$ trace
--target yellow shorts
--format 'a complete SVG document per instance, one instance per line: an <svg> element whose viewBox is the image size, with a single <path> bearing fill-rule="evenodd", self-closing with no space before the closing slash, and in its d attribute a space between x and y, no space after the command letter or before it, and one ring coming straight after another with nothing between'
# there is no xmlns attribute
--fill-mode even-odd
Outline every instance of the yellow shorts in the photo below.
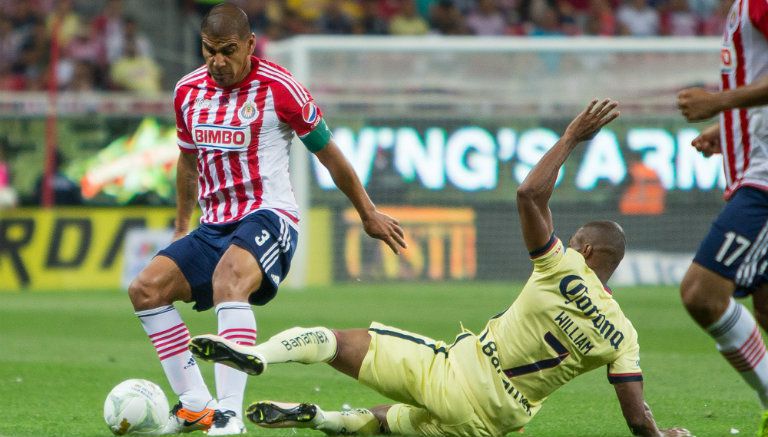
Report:
<svg viewBox="0 0 768 437"><path fill-rule="evenodd" d="M371 344L360 369L359 381L382 394L403 404L394 405L387 414L388 423L393 433L410 435L445 436L496 436L521 427L531 418L505 391L501 384L500 377L487 359L477 352L479 343L473 333L462 333L452 345L413 333L382 325L375 322L370 325Z"/></svg>

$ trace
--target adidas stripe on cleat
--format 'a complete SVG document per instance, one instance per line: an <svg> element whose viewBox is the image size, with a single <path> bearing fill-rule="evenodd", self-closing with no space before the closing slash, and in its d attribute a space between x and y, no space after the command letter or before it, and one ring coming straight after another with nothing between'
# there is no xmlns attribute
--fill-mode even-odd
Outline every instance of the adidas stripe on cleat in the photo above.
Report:
<svg viewBox="0 0 768 437"><path fill-rule="evenodd" d="M196 336L192 338L189 345L189 349L194 356L205 361L211 361L220 363L252 375L260 375L266 368L266 361L259 355L249 352L250 346L243 346L219 336L210 334Z"/></svg>
<svg viewBox="0 0 768 437"><path fill-rule="evenodd" d="M312 404L281 403L270 401L262 401L251 404L247 409L246 416L254 423L262 427L277 428L311 428L314 426L313 421L317 414L317 407Z"/></svg>

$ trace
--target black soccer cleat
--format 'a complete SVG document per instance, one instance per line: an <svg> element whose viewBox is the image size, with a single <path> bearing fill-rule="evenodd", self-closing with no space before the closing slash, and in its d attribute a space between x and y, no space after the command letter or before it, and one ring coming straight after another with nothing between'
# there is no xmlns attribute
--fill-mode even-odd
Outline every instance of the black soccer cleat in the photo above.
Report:
<svg viewBox="0 0 768 437"><path fill-rule="evenodd" d="M249 406L246 412L248 419L259 426L273 428L311 428L314 426L313 421L317 414L317 407L312 404L281 403L270 401L262 401L253 403Z"/></svg>
<svg viewBox="0 0 768 437"><path fill-rule="evenodd" d="M251 375L260 375L266 368L266 361L259 355L249 351L250 347L243 346L219 336L213 335L200 335L192 338L189 345L190 352L196 357L203 360L217 362L242 371Z"/></svg>

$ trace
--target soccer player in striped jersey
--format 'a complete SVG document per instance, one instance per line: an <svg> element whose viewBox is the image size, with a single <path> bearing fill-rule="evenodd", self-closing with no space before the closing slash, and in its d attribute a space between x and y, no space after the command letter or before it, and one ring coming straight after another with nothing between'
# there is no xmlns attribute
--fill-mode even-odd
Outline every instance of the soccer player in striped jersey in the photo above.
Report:
<svg viewBox="0 0 768 437"><path fill-rule="evenodd" d="M326 363L401 404L341 412L325 411L313 404L289 404L267 401L254 403L248 410L248 418L265 427L310 427L331 434L365 434L386 433L437 436L501 436L521 428L536 415L550 394L577 376L597 368L607 368L608 381L613 384L624 416L634 436L689 436L688 431L680 428L659 430L644 399L636 331L605 285L624 255L625 239L620 225L609 221L590 222L579 229L566 246L554 235L554 226L548 205L559 170L574 148L618 116L615 101L592 102L567 128L562 138L545 154L518 189L518 208L523 237L533 262L533 273L518 297L505 312L492 318L479 336L465 330L450 344L373 322L369 329L332 331L325 327L288 329L255 347L242 346L219 336L206 335L193 338L189 347L196 356L260 374L267 364L289 362Z"/></svg>
<svg viewBox="0 0 768 437"><path fill-rule="evenodd" d="M329 171L336 184L356 208L368 235L386 242L396 254L405 246L402 229L396 220L376 210L352 168L335 143L321 111L309 93L285 68L251 55L256 43L244 12L229 3L215 6L201 22L202 52L206 64L183 77L174 88L174 105L180 154L177 173L177 212L174 242L160 252L128 287L132 304L159 357L172 388L179 397L167 433L204 429L211 435L239 434L245 431L241 416L246 374L224 366L215 366L216 398L211 395L188 348L189 331L172 303L179 301L195 303L194 308L199 311L215 308L219 334L243 345L254 345L257 337L256 322L250 305L264 305L274 297L280 283L286 277L297 243L299 214L289 179L289 149L294 133ZM195 199L203 211L198 229L187 233Z"/></svg>
<svg viewBox="0 0 768 437"><path fill-rule="evenodd" d="M768 106L768 66L768 2L764 0L735 0L732 4L724 32L721 50L721 91L712 92L699 88L691 88L681 91L678 96L678 105L683 115L690 121L702 121L719 114L719 123L707 127L691 144L705 156L722 153L726 183L726 204L702 242L681 284L682 301L694 320L715 339L717 348L731 365L756 392L764 411L758 436L768 437L768 362L765 345L756 323L768 330L768 288L765 282L768 245ZM752 296L757 322L748 309L733 299Z"/></svg>

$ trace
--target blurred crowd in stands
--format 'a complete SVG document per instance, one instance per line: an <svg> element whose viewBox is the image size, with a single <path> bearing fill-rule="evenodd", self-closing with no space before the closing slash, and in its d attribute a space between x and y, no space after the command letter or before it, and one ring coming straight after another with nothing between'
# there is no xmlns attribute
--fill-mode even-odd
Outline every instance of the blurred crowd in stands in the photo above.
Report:
<svg viewBox="0 0 768 437"><path fill-rule="evenodd" d="M161 68L153 56L151 42L140 30L137 20L123 13L123 4L121 0L108 0L96 15L87 16L78 9L78 2L71 0L0 0L0 90L45 90L51 85L51 79L48 67L54 52L52 34L57 33L58 65L55 81L56 88L65 91L125 90L143 93L151 93L160 91Z"/></svg>
<svg viewBox="0 0 768 437"><path fill-rule="evenodd" d="M573 36L580 35L603 36L685 36L720 35L732 0L335 0L244 0L238 2L249 14L254 30L272 39L284 38L299 34L422 35L545 36Z"/></svg>
<svg viewBox="0 0 768 437"><path fill-rule="evenodd" d="M359 35L461 35L554 37L583 35L600 36L675 36L720 35L732 0L232 0L248 13L253 30L259 37L260 50L266 42L304 34ZM121 90L150 94L160 92L162 69L140 19L126 14L123 0L106 0L99 2L80 0L0 0L0 90L44 90L51 86L64 91ZM177 10L194 22L218 1L207 0L166 0L176 2ZM58 34L58 69L53 83L49 71L54 31Z"/></svg>

